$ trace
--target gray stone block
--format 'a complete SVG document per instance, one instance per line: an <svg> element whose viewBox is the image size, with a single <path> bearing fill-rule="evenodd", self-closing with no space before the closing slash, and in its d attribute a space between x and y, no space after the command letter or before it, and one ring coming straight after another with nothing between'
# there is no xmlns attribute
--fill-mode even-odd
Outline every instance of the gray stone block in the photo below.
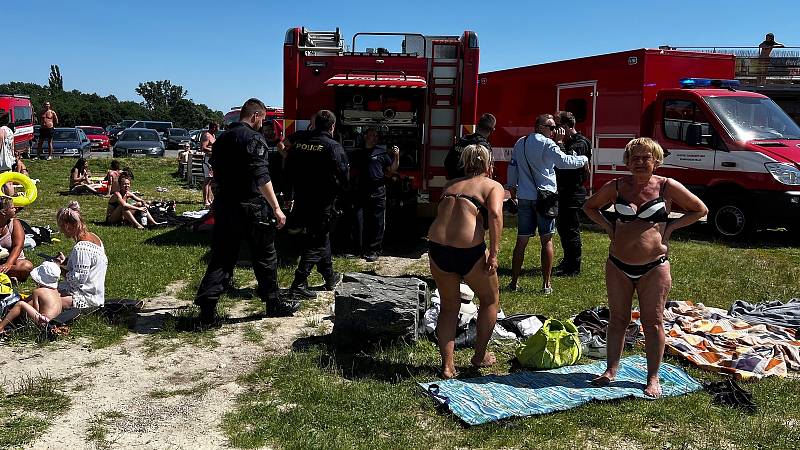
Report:
<svg viewBox="0 0 800 450"><path fill-rule="evenodd" d="M347 273L335 293L335 315L332 335L334 343L339 346L354 347L361 347L372 344L400 341L416 341L423 333L421 329L421 319L428 306L429 292L425 282L416 278L400 278L384 277L359 273Z"/></svg>

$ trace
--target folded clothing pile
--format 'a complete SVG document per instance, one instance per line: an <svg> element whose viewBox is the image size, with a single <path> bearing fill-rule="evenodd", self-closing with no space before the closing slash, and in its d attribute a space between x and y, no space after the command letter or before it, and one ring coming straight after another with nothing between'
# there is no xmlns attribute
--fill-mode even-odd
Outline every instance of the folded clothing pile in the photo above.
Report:
<svg viewBox="0 0 800 450"><path fill-rule="evenodd" d="M597 306L597 307L583 311L571 318L578 330L582 346L582 352L584 355L596 358L605 358L607 353L606 336L608 328L610 313L607 306ZM643 334L641 329L640 314L638 310L633 310L631 316L631 321L628 326L625 335L625 342L626 346L631 347L638 341L643 339Z"/></svg>

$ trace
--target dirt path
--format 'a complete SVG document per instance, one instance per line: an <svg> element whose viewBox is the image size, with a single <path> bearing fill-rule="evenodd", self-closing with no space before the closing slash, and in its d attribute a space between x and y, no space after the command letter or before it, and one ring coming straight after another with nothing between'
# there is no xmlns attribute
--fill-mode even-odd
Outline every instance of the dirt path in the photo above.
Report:
<svg viewBox="0 0 800 450"><path fill-rule="evenodd" d="M2 366L2 374L6 382L20 377L44 375L60 382L72 402L71 408L28 448L37 449L96 448L96 443L87 438L91 430L105 432L104 441L112 448L218 448L226 446L226 439L219 427L223 414L232 409L235 398L244 389L236 382L239 376L249 372L262 357L288 352L293 341L305 333L318 332L325 314L332 299L332 293L320 293L315 310L301 312L290 318L263 318L225 325L214 336L219 346L195 345L156 338L161 349L153 352L148 331L158 328L168 312L182 308L187 303L172 296L181 286L175 285L163 296L148 301L134 331L122 343L100 350L92 350L73 341L67 341L44 349L0 347L0 357L8 362ZM264 337L259 344L247 339L255 331ZM230 316L234 319L248 316L233 309Z"/></svg>
<svg viewBox="0 0 800 450"><path fill-rule="evenodd" d="M100 447L146 449L192 448L226 448L226 439L220 427L224 413L233 409L236 396L245 388L237 382L238 377L249 372L264 356L285 354L298 337L329 332L332 322L322 319L329 314L333 293L320 292L314 308L304 310L290 318L251 317L243 304L228 313L233 320L215 333L216 347L205 341L199 345L184 340L193 336L187 332L174 339L161 339L151 334L159 330L169 314L180 310L188 304L174 296L183 286L176 282L161 296L147 301L133 331L120 343L101 350L93 350L75 341L65 341L43 348L30 347L22 348L0 346L2 384L23 377L44 375L57 381L72 401L71 408L28 448L39 449L76 449ZM385 257L367 267L380 275L395 276L406 274L423 275L427 270L427 256L419 259ZM252 335L262 335L263 341L255 342ZM92 432L100 438L89 439Z"/></svg>

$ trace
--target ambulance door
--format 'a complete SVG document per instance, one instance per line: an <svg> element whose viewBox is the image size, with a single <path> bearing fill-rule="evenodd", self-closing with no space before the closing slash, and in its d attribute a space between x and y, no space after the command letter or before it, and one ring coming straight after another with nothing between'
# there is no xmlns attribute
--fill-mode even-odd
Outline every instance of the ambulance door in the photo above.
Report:
<svg viewBox="0 0 800 450"><path fill-rule="evenodd" d="M574 114L576 121L576 129L588 139L592 144L592 148L597 147L595 140L595 119L596 103L597 81L586 81L582 82L561 84L557 85L557 100L556 111L568 111ZM590 176L590 190L592 181L595 176ZM594 160L590 169L594 170Z"/></svg>

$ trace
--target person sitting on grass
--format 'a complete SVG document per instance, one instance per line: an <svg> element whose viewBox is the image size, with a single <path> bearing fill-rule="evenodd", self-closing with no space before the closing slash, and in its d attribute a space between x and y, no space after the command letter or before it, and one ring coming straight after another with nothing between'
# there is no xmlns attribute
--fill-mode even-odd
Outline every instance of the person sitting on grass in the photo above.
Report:
<svg viewBox="0 0 800 450"><path fill-rule="evenodd" d="M87 161L83 158L79 158L73 167L70 174L70 192L76 194L89 193L94 194L98 194L98 188L102 187L102 185L91 182L90 178L91 174L87 166Z"/></svg>
<svg viewBox="0 0 800 450"><path fill-rule="evenodd" d="M59 229L66 237L74 239L76 243L67 259L62 252L54 259L65 273L64 280L54 289L50 286L36 288L27 301L45 318L37 321L45 323L59 315L64 309L98 307L104 305L105 281L108 261L103 243L97 235L89 231L81 215L79 202L71 201L68 206L59 210L56 217Z"/></svg>
<svg viewBox="0 0 800 450"><path fill-rule="evenodd" d="M119 177L122 172L120 168L120 163L117 159L113 159L110 164L110 169L108 170L104 179L108 184L108 191L109 195L113 195L115 193L119 191Z"/></svg>
<svg viewBox="0 0 800 450"><path fill-rule="evenodd" d="M20 281L26 280L33 268L31 262L26 259L23 250L25 238L24 228L16 217L16 209L13 204L13 198L6 196L0 196L0 247L8 251L8 256L4 262L0 262L0 273L5 273L10 277L15 278Z"/></svg>
<svg viewBox="0 0 800 450"><path fill-rule="evenodd" d="M159 223L154 220L148 209L149 204L131 191L131 179L128 173L124 171L119 175L119 190L113 194L109 200L107 210L106 223L110 225L124 223L126 223L138 229L142 229L146 228L138 221L135 212L147 218L147 223L158 225ZM129 204L129 200L134 201Z"/></svg>
<svg viewBox="0 0 800 450"><path fill-rule="evenodd" d="M477 322L477 335L474 355L471 362L474 367L492 366L496 361L494 354L486 350L496 322L499 303L497 261L503 224L502 206L504 195L504 187L492 179L493 165L490 151L484 145L469 145L462 151L461 160L466 176L446 183L437 211L437 216L428 232L430 263L430 268L440 294L441 308L436 329L436 334L442 360L441 375L444 379L457 376L454 363L454 342L461 303L460 284L463 279L479 298L480 304ZM488 230L490 244L487 249L485 235Z"/></svg>
<svg viewBox="0 0 800 450"><path fill-rule="evenodd" d="M6 335L5 328L24 313L28 317L35 323L44 326L49 322L49 318L40 312L40 304L38 300L38 296L31 296L24 300L19 300L10 307L7 313L0 322L0 336ZM46 261L33 269L29 277L36 283L38 288L49 289L57 292L61 269L59 265L52 261Z"/></svg>

